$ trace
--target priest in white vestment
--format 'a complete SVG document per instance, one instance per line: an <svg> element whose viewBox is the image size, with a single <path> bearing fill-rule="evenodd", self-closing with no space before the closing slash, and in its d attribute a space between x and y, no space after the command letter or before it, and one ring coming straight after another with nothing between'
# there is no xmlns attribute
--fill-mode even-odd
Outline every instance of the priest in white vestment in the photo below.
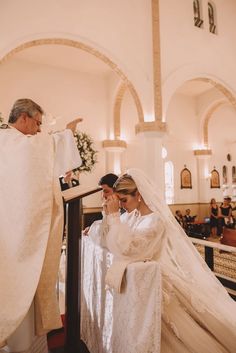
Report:
<svg viewBox="0 0 236 353"><path fill-rule="evenodd" d="M43 335L50 330L61 327L61 321L56 294L56 283L60 254L63 226L63 210L62 199L58 176L79 166L81 161L73 136L76 124L83 119L78 119L68 124L66 129L62 132L54 134L43 133L37 134L41 129L43 111L41 107L29 99L19 99L12 108L9 119L9 126L0 129L0 153L1 157L0 178L1 182L0 191L1 195L0 212L0 247L1 251L0 268L0 347L5 345L8 338L15 332L26 316L34 299L35 325L35 335Z"/></svg>

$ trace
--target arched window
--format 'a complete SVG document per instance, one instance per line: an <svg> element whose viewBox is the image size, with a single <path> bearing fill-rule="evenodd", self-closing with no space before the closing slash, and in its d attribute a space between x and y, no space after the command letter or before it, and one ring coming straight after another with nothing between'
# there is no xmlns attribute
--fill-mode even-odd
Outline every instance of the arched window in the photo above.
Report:
<svg viewBox="0 0 236 353"><path fill-rule="evenodd" d="M236 185L236 168L234 165L232 168L232 184Z"/></svg>
<svg viewBox="0 0 236 353"><path fill-rule="evenodd" d="M209 30L210 32L215 34L216 32L215 18L214 9L213 5L209 2L208 3L208 12L209 26Z"/></svg>
<svg viewBox="0 0 236 353"><path fill-rule="evenodd" d="M167 204L172 204L174 201L174 170L173 163L170 161L166 162L165 162L164 168L165 176L165 199Z"/></svg>
<svg viewBox="0 0 236 353"><path fill-rule="evenodd" d="M200 4L199 0L194 0L193 3L194 19L194 24L195 26L200 28L202 26L203 22L203 20L201 18L201 13Z"/></svg>
<svg viewBox="0 0 236 353"><path fill-rule="evenodd" d="M222 169L223 179L223 184L225 184L225 186L228 182L227 168L228 167L224 165Z"/></svg>

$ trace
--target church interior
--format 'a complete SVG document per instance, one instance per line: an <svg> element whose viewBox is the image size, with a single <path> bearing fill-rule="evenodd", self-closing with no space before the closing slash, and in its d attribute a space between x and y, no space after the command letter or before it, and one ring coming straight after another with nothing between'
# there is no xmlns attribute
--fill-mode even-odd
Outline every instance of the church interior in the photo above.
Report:
<svg viewBox="0 0 236 353"><path fill-rule="evenodd" d="M220 248L220 235L213 237L208 227L202 228L210 216L210 202L213 197L220 206L225 197L231 197L232 215L236 217L236 96L235 62L236 56L236 4L235 0L178 0L91 0L42 0L38 2L26 1L0 0L0 110L3 123L7 123L11 105L19 98L30 98L42 106L45 112L42 129L51 133L64 129L67 123L77 117L83 117L83 122L77 127L91 138L96 155L96 161L90 171L80 171L79 176L80 187L97 188L100 177L108 173L120 175L130 168L140 168L148 174L162 194L174 215L178 209L184 215L189 208L196 224L196 232L189 235L196 239L195 245L203 257L207 259L204 242L209 241L214 243L215 271L231 281L230 294L236 299L236 250L232 246L229 252ZM83 199L83 229L101 212L101 196L99 191ZM46 353L42 344L42 348L31 348L22 353ZM50 352L59 353L61 348L53 348ZM14 352L7 347L0 352Z"/></svg>

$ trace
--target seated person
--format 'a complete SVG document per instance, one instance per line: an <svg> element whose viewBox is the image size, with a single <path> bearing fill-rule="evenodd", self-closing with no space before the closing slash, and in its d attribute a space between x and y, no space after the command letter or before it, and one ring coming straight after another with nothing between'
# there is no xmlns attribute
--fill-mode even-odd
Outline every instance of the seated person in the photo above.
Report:
<svg viewBox="0 0 236 353"><path fill-rule="evenodd" d="M196 215L192 216L190 215L191 211L192 210L188 209L187 208L186 213L184 216L184 221L187 225L187 223L192 223L194 222L196 217L197 217Z"/></svg>
<svg viewBox="0 0 236 353"><path fill-rule="evenodd" d="M79 184L78 175L78 171L76 175L75 172L71 171L67 171L65 175L60 177L59 179L61 188L62 191L66 190L72 187L78 186Z"/></svg>
<svg viewBox="0 0 236 353"><path fill-rule="evenodd" d="M175 218L177 221L181 226L182 227L184 228L185 226L184 218L180 210L176 210L175 214Z"/></svg>

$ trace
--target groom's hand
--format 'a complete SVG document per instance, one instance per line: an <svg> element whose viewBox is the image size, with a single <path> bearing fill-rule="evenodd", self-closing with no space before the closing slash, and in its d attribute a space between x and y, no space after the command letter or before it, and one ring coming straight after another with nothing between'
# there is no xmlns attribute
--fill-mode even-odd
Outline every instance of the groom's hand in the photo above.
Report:
<svg viewBox="0 0 236 353"><path fill-rule="evenodd" d="M116 213L119 212L120 205L119 204L119 198L114 194L110 196L109 196L107 200L106 201L106 206L108 214Z"/></svg>
<svg viewBox="0 0 236 353"><path fill-rule="evenodd" d="M82 233L84 236L88 236L88 235L90 228L89 226L85 228L82 232Z"/></svg>

